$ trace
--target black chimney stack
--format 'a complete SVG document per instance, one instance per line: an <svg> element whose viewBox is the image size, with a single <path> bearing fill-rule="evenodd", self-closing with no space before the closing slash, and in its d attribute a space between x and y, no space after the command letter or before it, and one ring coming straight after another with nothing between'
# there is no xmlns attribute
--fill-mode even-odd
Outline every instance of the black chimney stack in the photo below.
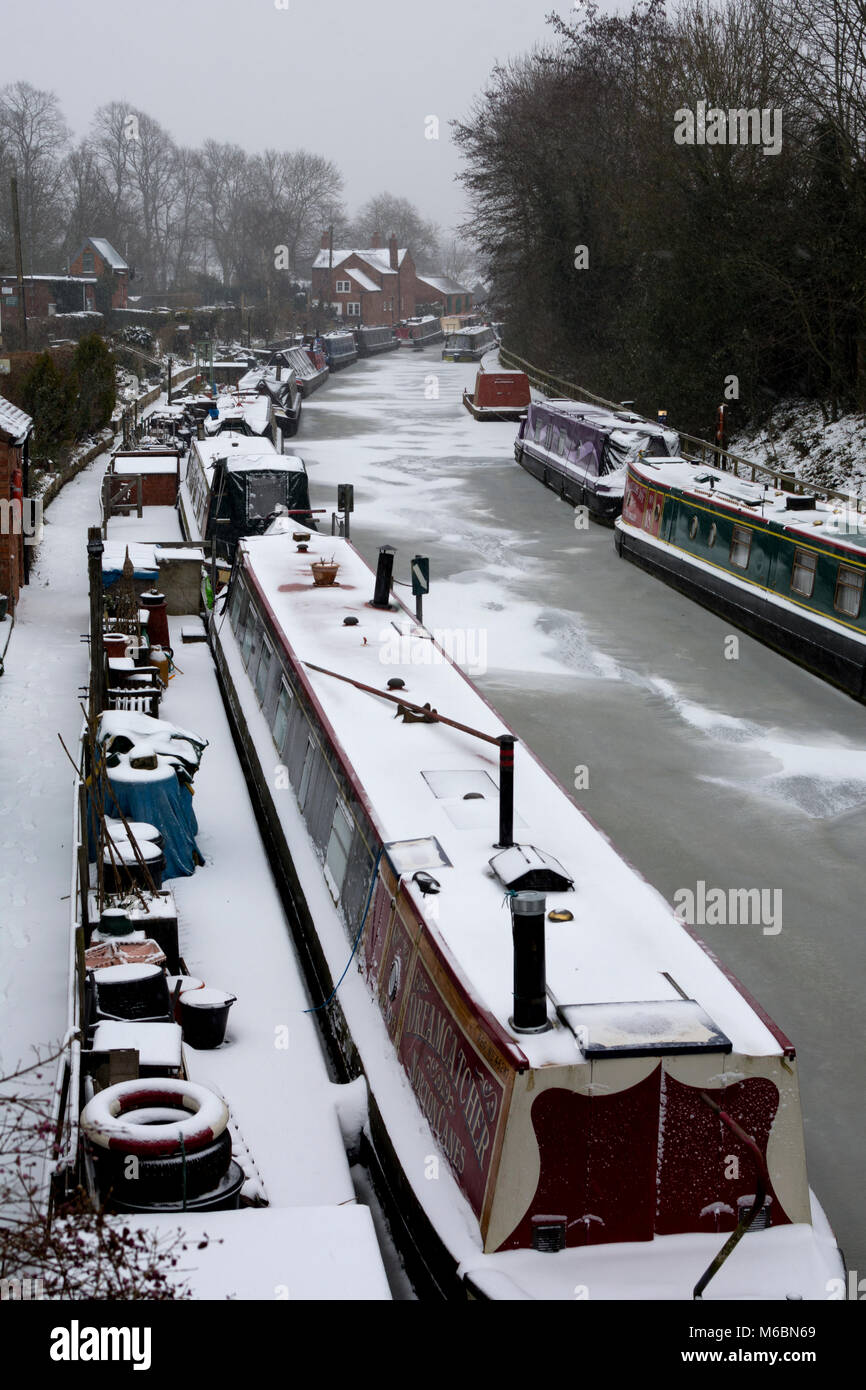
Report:
<svg viewBox="0 0 866 1390"><path fill-rule="evenodd" d="M514 778L514 753L515 737L511 735L501 735L498 740L500 752L499 813L499 839L496 848L507 848L513 846Z"/></svg>
<svg viewBox="0 0 866 1390"><path fill-rule="evenodd" d="M516 892L511 898L512 926L514 959L513 982L514 1012L510 1023L515 1032L538 1033L546 1031L551 1027L547 1015L545 944L545 894L533 889Z"/></svg>
<svg viewBox="0 0 866 1390"><path fill-rule="evenodd" d="M380 547L377 569L374 595L371 607L385 609L390 609L390 596L394 558L396 551L394 547L388 546Z"/></svg>

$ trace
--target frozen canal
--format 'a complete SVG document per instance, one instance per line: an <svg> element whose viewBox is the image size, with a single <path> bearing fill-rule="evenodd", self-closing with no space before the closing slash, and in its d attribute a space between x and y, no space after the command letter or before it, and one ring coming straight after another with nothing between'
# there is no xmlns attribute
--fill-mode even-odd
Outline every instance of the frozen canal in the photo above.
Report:
<svg viewBox="0 0 866 1390"><path fill-rule="evenodd" d="M474 381L475 366L442 363L436 348L420 353L404 350L356 363L305 404L296 448L308 462L313 506L335 507L337 482L355 483L354 541L373 564L379 544L396 545L395 577L406 581L414 553L431 557L431 592L425 603L426 625L452 633L453 652L518 732L573 794L622 852L672 903L677 891L763 889L767 912L754 924L698 926L699 933L791 1038L798 1051L811 1183L824 1205L851 1269L866 1270L866 1223L861 1202L864 1138L862 1035L862 849L866 827L866 736L863 711L856 703L740 633L736 659L725 655L730 626L616 556L610 529L575 530L575 513L513 462L514 424L478 424L461 406L461 389Z"/></svg>

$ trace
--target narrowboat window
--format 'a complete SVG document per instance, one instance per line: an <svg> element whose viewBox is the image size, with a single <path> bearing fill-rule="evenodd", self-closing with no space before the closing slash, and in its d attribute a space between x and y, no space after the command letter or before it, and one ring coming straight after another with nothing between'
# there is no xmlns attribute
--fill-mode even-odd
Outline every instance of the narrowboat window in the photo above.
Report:
<svg viewBox="0 0 866 1390"><path fill-rule="evenodd" d="M840 564L838 573L834 603L834 607L847 615L855 617L859 616L864 582L864 571L860 570L848 565Z"/></svg>
<svg viewBox="0 0 866 1390"><path fill-rule="evenodd" d="M543 419L537 416L534 423L534 442L540 442L545 428L545 423Z"/></svg>
<svg viewBox="0 0 866 1390"><path fill-rule="evenodd" d="M811 552L795 547L791 578L791 590L805 597L811 597L814 590L817 561L817 556Z"/></svg>
<svg viewBox="0 0 866 1390"><path fill-rule="evenodd" d="M697 535L699 522L698 518L695 514L691 519L689 525L689 535L690 539L694 539Z"/></svg>
<svg viewBox="0 0 866 1390"><path fill-rule="evenodd" d="M285 739L292 699L292 695L284 679L281 684L275 715L273 729L273 736L275 744L278 750L282 750Z"/></svg>
<svg viewBox="0 0 866 1390"><path fill-rule="evenodd" d="M307 746L298 795L299 806L303 813L310 784L315 753L315 745L312 737L308 736Z"/></svg>
<svg viewBox="0 0 866 1390"><path fill-rule="evenodd" d="M241 648L241 655L248 673L252 666L253 652L257 653L259 649L260 635L260 629L255 611L251 608L248 615L248 619Z"/></svg>
<svg viewBox="0 0 866 1390"><path fill-rule="evenodd" d="M243 603L246 596L243 586L238 579L235 584L230 611L230 626L237 635L239 627L239 620Z"/></svg>
<svg viewBox="0 0 866 1390"><path fill-rule="evenodd" d="M271 516L277 506L285 502L285 481L282 474L262 474L250 473L247 482L247 521Z"/></svg>
<svg viewBox="0 0 866 1390"><path fill-rule="evenodd" d="M752 540L752 532L750 528L734 525L729 556L731 564L744 570L748 567Z"/></svg>
<svg viewBox="0 0 866 1390"><path fill-rule="evenodd" d="M717 534L717 527L715 522L713 522L710 527L708 538L708 544L711 548L715 545Z"/></svg>
<svg viewBox="0 0 866 1390"><path fill-rule="evenodd" d="M255 676L255 691L260 703L262 703L269 673L273 654L273 649L267 638L263 638L260 655Z"/></svg>
<svg viewBox="0 0 866 1390"><path fill-rule="evenodd" d="M326 863L335 897L340 895L347 870L353 830L352 822L345 804L338 798L334 813L326 857Z"/></svg>

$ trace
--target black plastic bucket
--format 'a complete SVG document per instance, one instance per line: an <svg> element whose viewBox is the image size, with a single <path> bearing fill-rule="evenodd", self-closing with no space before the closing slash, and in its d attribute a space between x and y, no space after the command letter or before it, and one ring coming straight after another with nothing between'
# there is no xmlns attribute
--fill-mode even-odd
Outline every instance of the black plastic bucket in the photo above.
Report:
<svg viewBox="0 0 866 1390"><path fill-rule="evenodd" d="M185 1044L197 1050L208 1050L218 1047L224 1042L230 1008L237 997L211 987L187 992L180 996L180 1019Z"/></svg>

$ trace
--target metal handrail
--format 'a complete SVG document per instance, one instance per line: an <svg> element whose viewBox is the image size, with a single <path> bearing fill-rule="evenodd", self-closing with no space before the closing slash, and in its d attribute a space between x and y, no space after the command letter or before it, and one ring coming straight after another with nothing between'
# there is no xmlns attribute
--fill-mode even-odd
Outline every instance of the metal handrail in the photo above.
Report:
<svg viewBox="0 0 866 1390"><path fill-rule="evenodd" d="M733 453L705 440L678 431L681 443L691 446L691 452L682 449L682 457L691 462L710 466L712 456L722 471L730 472L737 477L748 477L753 483L764 478L778 490L819 496L828 500L839 500L859 513L866 504L866 500L840 490L805 483L794 475ZM593 393L576 384L544 371L500 346L499 357L502 366L524 370L532 385L540 389L548 390L548 383L562 394L576 400L585 400L619 412L623 409L622 402L614 402Z"/></svg>

